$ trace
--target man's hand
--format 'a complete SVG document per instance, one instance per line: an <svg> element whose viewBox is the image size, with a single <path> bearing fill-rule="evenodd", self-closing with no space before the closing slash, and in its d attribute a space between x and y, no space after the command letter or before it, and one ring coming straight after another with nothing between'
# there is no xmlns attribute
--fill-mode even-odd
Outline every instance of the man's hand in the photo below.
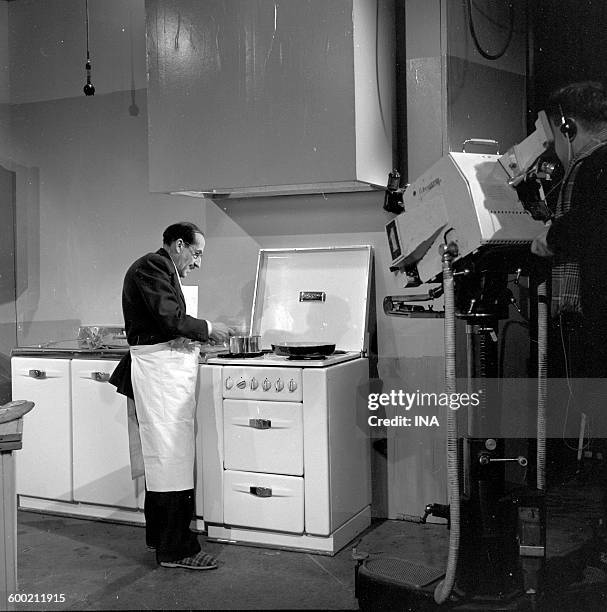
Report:
<svg viewBox="0 0 607 612"><path fill-rule="evenodd" d="M210 335L210 339L214 342L219 344L227 342L230 336L235 335L235 330L220 322L212 322L212 331Z"/></svg>
<svg viewBox="0 0 607 612"><path fill-rule="evenodd" d="M548 246L547 241L547 234L551 226L548 224L545 230L534 239L531 245L531 252L538 256L545 257L550 257L554 255L554 254Z"/></svg>
<svg viewBox="0 0 607 612"><path fill-rule="evenodd" d="M179 337L170 341L169 343L172 349L176 350L180 350L186 349L190 350L194 347L196 343L192 340L184 337Z"/></svg>

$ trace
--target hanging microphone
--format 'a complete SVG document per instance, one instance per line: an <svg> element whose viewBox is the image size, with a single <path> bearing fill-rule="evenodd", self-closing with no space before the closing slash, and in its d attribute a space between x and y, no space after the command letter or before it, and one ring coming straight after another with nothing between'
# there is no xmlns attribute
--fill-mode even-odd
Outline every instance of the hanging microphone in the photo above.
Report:
<svg viewBox="0 0 607 612"><path fill-rule="evenodd" d="M86 18L85 22L86 28L86 48L87 60L85 65L86 73L86 83L84 87L83 86L83 91L86 96L93 96L95 92L95 88L91 82L91 65L89 47L89 17L88 0L85 0L85 8Z"/></svg>
<svg viewBox="0 0 607 612"><path fill-rule="evenodd" d="M85 65L86 72L87 74L85 87L84 85L83 89L85 96L93 96L95 92L95 88L91 82L91 62L87 57L87 61Z"/></svg>

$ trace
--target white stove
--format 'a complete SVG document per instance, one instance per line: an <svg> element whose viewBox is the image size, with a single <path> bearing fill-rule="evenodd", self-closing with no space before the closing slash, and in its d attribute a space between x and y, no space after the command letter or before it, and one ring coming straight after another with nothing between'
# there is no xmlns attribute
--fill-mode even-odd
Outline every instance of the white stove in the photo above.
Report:
<svg viewBox="0 0 607 612"><path fill-rule="evenodd" d="M284 249L260 251L250 333L261 335L264 348L283 341L308 341L337 344L337 351L323 359L293 359L267 352L257 357L214 356L201 366L198 414L200 448L197 454L197 513L203 516L209 539L330 554L337 552L370 524L370 447L365 418L370 368L365 354L370 270L372 255L369 245L326 249Z"/></svg>
<svg viewBox="0 0 607 612"><path fill-rule="evenodd" d="M230 365L241 365L244 367L255 366L253 367L264 366L299 367L309 367L322 368L361 357L361 352L335 350L333 354L320 358L315 357L307 358L297 358L277 355L272 352L265 352L261 355L253 357L236 357L228 355L225 356L217 355L209 359L205 362L209 364Z"/></svg>

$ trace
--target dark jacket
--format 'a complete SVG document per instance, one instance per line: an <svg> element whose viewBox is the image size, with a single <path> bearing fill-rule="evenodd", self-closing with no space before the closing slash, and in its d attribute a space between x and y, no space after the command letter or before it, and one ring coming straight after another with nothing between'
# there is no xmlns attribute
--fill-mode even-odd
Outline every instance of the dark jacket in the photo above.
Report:
<svg viewBox="0 0 607 612"><path fill-rule="evenodd" d="M603 146L582 161L574 182L571 211L553 221L547 236L547 243L552 251L578 262L580 270L580 300L582 311L584 341L586 345L586 358L590 367L587 375L596 376L607 376L607 146Z"/></svg>
<svg viewBox="0 0 607 612"><path fill-rule="evenodd" d="M162 247L155 253L149 253L140 258L131 265L125 276L122 295L122 305L126 332L129 345L145 345L165 342L181 337L203 342L208 341L208 326L205 320L195 318L186 314L186 305L177 272L168 252ZM110 378L110 382L117 387L118 392L133 398L130 353L123 357Z"/></svg>

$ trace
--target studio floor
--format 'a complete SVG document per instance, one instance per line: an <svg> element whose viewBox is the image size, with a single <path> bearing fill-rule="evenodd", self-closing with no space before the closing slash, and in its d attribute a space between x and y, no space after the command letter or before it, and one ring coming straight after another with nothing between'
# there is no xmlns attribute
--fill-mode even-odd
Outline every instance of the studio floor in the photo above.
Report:
<svg viewBox="0 0 607 612"><path fill-rule="evenodd" d="M154 554L146 550L143 529L139 527L84 520L20 511L18 518L18 566L19 592L23 594L64 594L65 602L48 604L24 603L15 604L15 610L236 609L358 609L354 583L354 562L351 544L334 557L209 542L201 535L203 549L215 555L221 563L217 570L199 572L182 569L166 569L156 565ZM595 529L602 515L603 501L602 487L587 481L574 480L553 487L548 496L547 562L550 603L540 609L576 611L607 610L607 555L602 557ZM371 558L386 555L444 569L447 554L449 532L444 525L429 524L423 525L399 521L375 521L357 543L357 552L369 553Z"/></svg>

